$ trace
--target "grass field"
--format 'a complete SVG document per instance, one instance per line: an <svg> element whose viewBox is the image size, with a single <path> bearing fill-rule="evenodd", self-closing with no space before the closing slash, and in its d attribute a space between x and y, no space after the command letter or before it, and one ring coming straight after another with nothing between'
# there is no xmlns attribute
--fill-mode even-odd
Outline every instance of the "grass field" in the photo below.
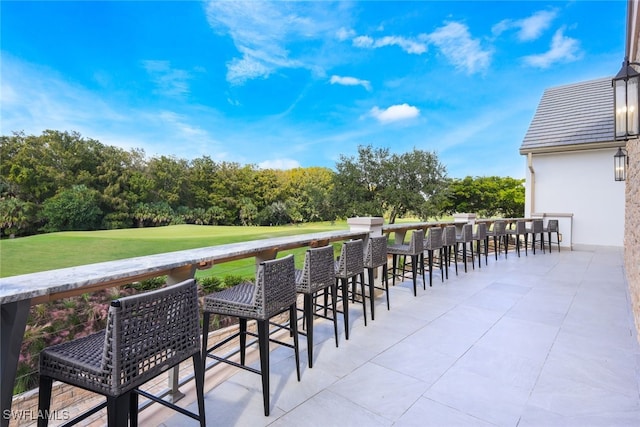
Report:
<svg viewBox="0 0 640 427"><path fill-rule="evenodd" d="M0 241L0 277L4 277L35 272L127 258L217 245L273 237L344 229L348 228L346 221L333 223L328 222L285 226L261 227L207 226L187 225L134 229L93 231L89 232L59 232L13 239L4 239ZM210 269L197 272L198 277L214 275L220 277L230 274L250 277L255 273L254 259L246 259L217 265ZM304 247L290 252L295 254L304 252ZM302 262L302 256L296 256L298 264Z"/></svg>

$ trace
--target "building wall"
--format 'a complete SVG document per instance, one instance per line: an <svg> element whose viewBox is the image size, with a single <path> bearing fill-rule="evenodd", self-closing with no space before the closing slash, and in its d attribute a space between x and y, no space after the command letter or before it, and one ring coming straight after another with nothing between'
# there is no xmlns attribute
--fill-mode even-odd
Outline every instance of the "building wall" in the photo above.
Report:
<svg viewBox="0 0 640 427"><path fill-rule="evenodd" d="M636 325L637 337L640 342L640 140L627 142L627 148L629 159L628 177L626 183L625 235L625 268L627 280L629 286ZM640 6L638 0L629 0L628 5L628 16L629 22L626 35L627 41L627 49L626 54L632 62L640 62L640 31Z"/></svg>
<svg viewBox="0 0 640 427"><path fill-rule="evenodd" d="M639 332L637 336L640 340L640 141L636 140L627 142L627 148L629 160L628 174L626 184L625 234L624 247L625 245L625 266L627 281L629 286L633 311L635 316L636 330Z"/></svg>
<svg viewBox="0 0 640 427"><path fill-rule="evenodd" d="M559 153L533 155L532 162L534 174L527 170L527 185L525 209L525 215L529 216L533 213L573 213L572 245L624 246L625 198L625 183L613 181L613 156L617 149L600 149ZM533 184L535 188L529 187Z"/></svg>

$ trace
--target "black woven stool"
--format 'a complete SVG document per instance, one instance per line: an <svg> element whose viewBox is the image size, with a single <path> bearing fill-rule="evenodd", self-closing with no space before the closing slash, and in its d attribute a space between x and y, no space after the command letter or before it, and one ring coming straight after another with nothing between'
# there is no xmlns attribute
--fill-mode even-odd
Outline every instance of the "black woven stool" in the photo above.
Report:
<svg viewBox="0 0 640 427"><path fill-rule="evenodd" d="M201 426L205 426L204 398L203 393L204 370L201 362L199 312L197 289L194 279L186 281L157 290L112 301L108 314L106 330L75 340L47 348L40 353L39 415L49 413L52 385L54 379L106 396L106 401L75 418L66 425L72 425L107 407L108 426L126 426L128 418L132 426L137 426L138 394L178 411L199 421ZM141 390L138 387L190 357L193 359L199 414L195 414ZM38 426L48 426L48 419L44 417L38 420Z"/></svg>
<svg viewBox="0 0 640 427"><path fill-rule="evenodd" d="M296 318L296 292L294 259L292 254L282 258L263 262L259 265L255 284L250 282L243 283L205 297L204 301L203 336L203 364L208 357L260 375L262 379L264 414L268 417L270 410L269 365L269 343L274 342L294 349L297 377L300 382L300 374L297 323ZM207 347L209 323L211 314L234 316L239 318L239 331L219 342L210 348ZM260 370L245 364L247 335L257 337L260 356ZM235 338L240 338L240 363L212 353ZM289 329L293 339L293 344L270 338L270 324L279 329ZM289 325L272 323L269 319L289 310ZM247 330L247 320L257 320L257 334Z"/></svg>

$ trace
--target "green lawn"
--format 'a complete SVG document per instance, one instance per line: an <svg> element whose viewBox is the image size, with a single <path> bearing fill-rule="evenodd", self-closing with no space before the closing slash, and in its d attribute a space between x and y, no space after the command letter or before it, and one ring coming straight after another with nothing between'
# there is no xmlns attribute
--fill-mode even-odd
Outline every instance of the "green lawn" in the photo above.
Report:
<svg viewBox="0 0 640 427"><path fill-rule="evenodd" d="M0 241L0 277L4 277L35 272L113 260L243 241L298 234L345 229L349 227L343 220L334 224L327 222L288 226L264 227L204 226L190 225L181 225L152 228L96 231L88 232L65 232L45 234L13 239L4 239ZM197 272L199 277L214 275L221 277L231 274L251 277L255 270L253 258L217 265L210 269ZM296 254L303 254L304 248L292 252ZM297 256L297 264L302 262L301 256Z"/></svg>

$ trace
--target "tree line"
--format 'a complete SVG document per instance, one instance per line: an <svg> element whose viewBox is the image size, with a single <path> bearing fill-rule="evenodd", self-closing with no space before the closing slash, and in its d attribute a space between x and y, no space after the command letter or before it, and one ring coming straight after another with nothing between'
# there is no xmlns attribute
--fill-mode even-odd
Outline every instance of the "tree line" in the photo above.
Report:
<svg viewBox="0 0 640 427"><path fill-rule="evenodd" d="M141 149L126 150L83 137L77 132L46 130L40 135L26 135L21 131L0 138L0 229L3 235L19 236L43 232L144 227L183 223L209 225L276 225L304 222L328 221L355 216L387 216L392 223L399 217L410 215L426 220L455 212L476 212L483 216L522 216L524 207L523 180L495 177L450 179L435 153L416 149L402 154L392 154L388 149L359 146L357 156L341 156L334 170L323 167L310 167L285 170L264 169L232 162L216 162L208 156L187 160L169 156L147 157Z"/></svg>

